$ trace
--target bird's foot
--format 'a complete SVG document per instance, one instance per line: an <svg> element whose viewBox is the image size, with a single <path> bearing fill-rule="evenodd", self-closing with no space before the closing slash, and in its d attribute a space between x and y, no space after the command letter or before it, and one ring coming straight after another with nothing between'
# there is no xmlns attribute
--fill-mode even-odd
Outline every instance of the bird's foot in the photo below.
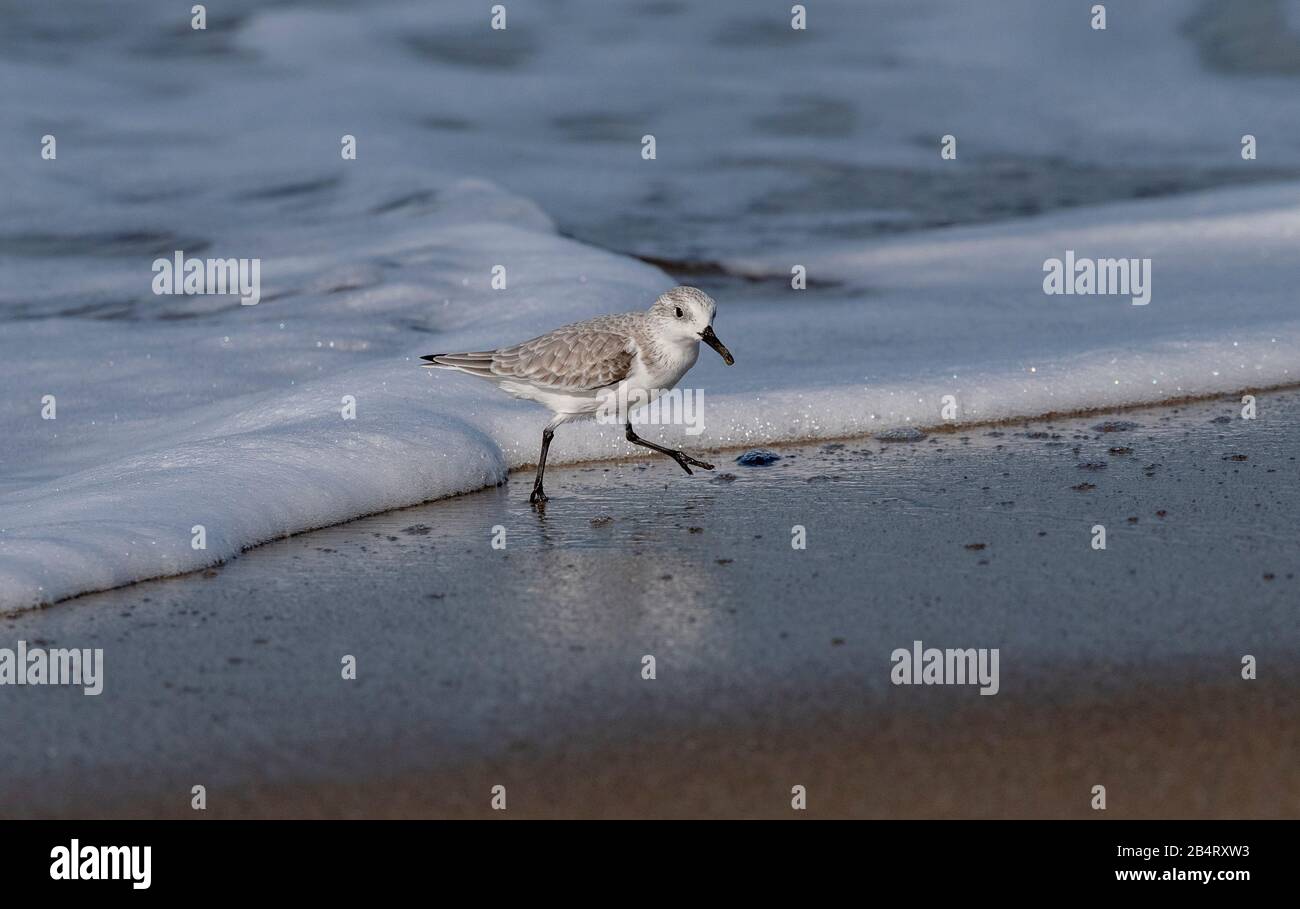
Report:
<svg viewBox="0 0 1300 909"><path fill-rule="evenodd" d="M529 499L530 506L531 505L544 507L549 498L541 487L535 487L532 492Z"/></svg>
<svg viewBox="0 0 1300 909"><path fill-rule="evenodd" d="M681 451L675 451L672 455L674 459L688 475L694 475L688 465L692 465L707 470L713 470L714 466L706 462L698 460L687 455Z"/></svg>

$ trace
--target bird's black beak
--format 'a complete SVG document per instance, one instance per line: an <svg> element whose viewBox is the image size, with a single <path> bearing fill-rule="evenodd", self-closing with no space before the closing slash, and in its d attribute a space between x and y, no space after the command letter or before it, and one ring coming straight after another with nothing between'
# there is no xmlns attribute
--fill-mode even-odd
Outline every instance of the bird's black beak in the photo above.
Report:
<svg viewBox="0 0 1300 909"><path fill-rule="evenodd" d="M718 353L724 360L727 365L734 365L734 358L730 352L722 342L718 339L711 326L709 326L700 335L701 339Z"/></svg>

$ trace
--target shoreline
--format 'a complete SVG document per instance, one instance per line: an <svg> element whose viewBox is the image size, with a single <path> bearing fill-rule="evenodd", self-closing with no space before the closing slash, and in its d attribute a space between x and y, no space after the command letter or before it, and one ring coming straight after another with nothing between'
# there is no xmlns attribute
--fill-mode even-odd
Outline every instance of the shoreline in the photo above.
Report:
<svg viewBox="0 0 1300 909"><path fill-rule="evenodd" d="M1188 405L1222 401L1235 396L1290 392L1300 388L1299 382L1268 386L1244 386L1236 391L1219 394L1189 395L1154 403L1142 403L1048 412L1037 416L1004 418L979 421L910 426L927 435L941 434L952 435L965 431L1069 419L1080 419L1152 409L1175 408ZM384 515L422 507L476 493L494 487L486 485L480 488L395 508L361 514L343 521L313 527L261 541L245 548L232 557L217 560L200 567L173 574L162 574L129 582L125 584L91 590L35 606L0 609L0 619L43 610L75 601L83 597L129 588L142 583L197 575L238 558L247 553L279 541ZM701 449L704 453L715 454L748 450L759 447L800 446L875 440L873 433L795 438L747 445L723 445ZM625 457L613 457L568 461L553 459L550 465L555 468L581 468L605 465L637 463L656 459L654 454L631 454ZM535 472L536 463L525 463L507 471L507 479L496 486L508 485L510 475Z"/></svg>

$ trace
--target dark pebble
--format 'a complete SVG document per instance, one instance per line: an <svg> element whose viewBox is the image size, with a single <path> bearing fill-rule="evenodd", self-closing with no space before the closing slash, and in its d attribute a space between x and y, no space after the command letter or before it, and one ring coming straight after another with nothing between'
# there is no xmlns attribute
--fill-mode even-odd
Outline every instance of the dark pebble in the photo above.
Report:
<svg viewBox="0 0 1300 909"><path fill-rule="evenodd" d="M926 439L926 434L918 429L910 427L905 427L885 431L874 435L877 440L883 442L918 442Z"/></svg>

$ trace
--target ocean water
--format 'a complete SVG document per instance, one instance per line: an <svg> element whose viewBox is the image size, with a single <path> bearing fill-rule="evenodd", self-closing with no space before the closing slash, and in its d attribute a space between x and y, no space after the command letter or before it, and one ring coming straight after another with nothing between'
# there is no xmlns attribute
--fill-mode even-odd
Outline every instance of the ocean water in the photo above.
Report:
<svg viewBox="0 0 1300 909"><path fill-rule="evenodd" d="M475 2L210 3L206 31L191 30L188 8L153 0L54 6L0 1L0 82L6 86L0 153L7 163L0 247L0 608L15 609L212 563L271 538L488 485L535 459L543 412L465 377L416 369L420 353L501 345L594 313L640 308L678 280L706 286L719 300L718 333L738 357L730 370L706 349L686 382L706 392L705 432L686 447L728 446L935 425L950 394L958 421L980 421L1288 384L1300 380L1300 91L1289 59L1294 11L1279 2L1111 4L1107 31L1093 31L1077 3L849 2L811 4L807 31L790 30L788 6L672 2L507 2L507 29L490 29L488 6ZM1044 295L1042 262L1069 250L1081 256L1152 258L1152 299ZM260 258L261 302L250 307L229 296L154 295L152 262L180 250L189 256ZM633 453L615 429L565 426L550 454L557 462ZM1257 136L1259 159L1241 160L1242 134ZM808 268L808 290L789 289L792 266ZM939 158L942 135L957 136L957 160ZM341 136L356 136L357 160L341 159ZM56 159L41 159L43 135L57 139ZM642 159L642 136L656 137L656 159ZM496 265L509 276L504 291L490 286Z"/></svg>

